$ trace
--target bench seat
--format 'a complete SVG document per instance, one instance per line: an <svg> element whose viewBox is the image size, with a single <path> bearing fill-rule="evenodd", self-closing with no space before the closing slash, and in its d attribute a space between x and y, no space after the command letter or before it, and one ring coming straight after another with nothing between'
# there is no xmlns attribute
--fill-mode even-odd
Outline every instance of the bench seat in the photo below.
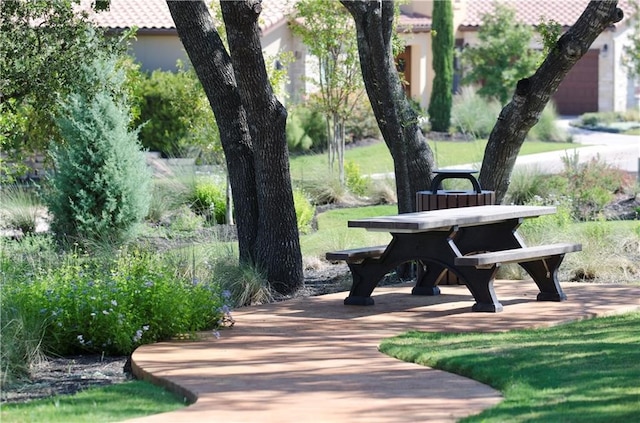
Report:
<svg viewBox="0 0 640 423"><path fill-rule="evenodd" d="M455 265L460 266L491 267L495 265L510 263L522 263L544 259L582 250L581 244L560 243L553 244L489 252L460 257L456 257L454 261Z"/></svg>
<svg viewBox="0 0 640 423"><path fill-rule="evenodd" d="M377 258L381 256L386 249L388 245L381 245L379 246L367 247L330 252L325 255L326 259L332 261L345 261L348 263L353 263L361 261L368 258Z"/></svg>

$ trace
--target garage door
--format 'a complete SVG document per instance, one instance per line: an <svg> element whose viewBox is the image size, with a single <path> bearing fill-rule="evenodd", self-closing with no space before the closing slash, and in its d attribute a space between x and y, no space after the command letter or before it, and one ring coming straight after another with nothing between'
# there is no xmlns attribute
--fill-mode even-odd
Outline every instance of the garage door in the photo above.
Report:
<svg viewBox="0 0 640 423"><path fill-rule="evenodd" d="M590 50L573 67L562 82L553 98L557 107L558 113L562 115L578 115L589 112L598 112L598 68L599 50Z"/></svg>

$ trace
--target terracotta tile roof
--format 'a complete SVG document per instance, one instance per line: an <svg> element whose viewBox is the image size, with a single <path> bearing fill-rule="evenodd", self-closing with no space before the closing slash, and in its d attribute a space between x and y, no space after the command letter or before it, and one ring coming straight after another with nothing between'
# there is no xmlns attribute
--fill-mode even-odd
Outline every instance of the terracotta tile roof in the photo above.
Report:
<svg viewBox="0 0 640 423"><path fill-rule="evenodd" d="M432 19L431 17L415 13L409 14L410 13L401 12L398 23L398 29L402 31L407 30L411 32L425 32L431 30L432 23Z"/></svg>
<svg viewBox="0 0 640 423"><path fill-rule="evenodd" d="M175 27L165 0L111 0L109 10L92 14L92 18L99 26L111 29L123 29L135 26L143 31L156 30L174 31ZM283 0L263 0L263 10L260 16L260 25L263 31L267 31L284 20L286 12L290 9L289 1Z"/></svg>
<svg viewBox="0 0 640 423"><path fill-rule="evenodd" d="M532 25L537 25L542 21L541 16L546 20L552 19L564 26L572 26L580 16L588 4L590 0L564 0L560 1L554 0L498 0L498 2L510 6L516 10L516 20L521 23ZM494 0L469 0L467 3L467 12L466 16L461 23L460 27L477 27L481 25L483 15L490 13L494 10ZM625 11L629 11L625 0L619 2L619 7Z"/></svg>

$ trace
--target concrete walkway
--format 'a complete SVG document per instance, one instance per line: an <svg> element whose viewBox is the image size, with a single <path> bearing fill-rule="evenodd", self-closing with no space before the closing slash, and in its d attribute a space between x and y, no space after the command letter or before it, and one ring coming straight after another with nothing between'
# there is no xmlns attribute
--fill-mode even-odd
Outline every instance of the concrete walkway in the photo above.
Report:
<svg viewBox="0 0 640 423"><path fill-rule="evenodd" d="M593 159L598 158L612 166L630 172L637 172L640 165L640 137L634 136L586 130L570 126L571 118L564 118L557 121L558 126L564 129L571 135L576 146L567 150L519 156L516 161L516 169L528 169L535 172L548 173L558 173L564 170L563 157L573 158L575 154L580 163L584 163Z"/></svg>
<svg viewBox="0 0 640 423"><path fill-rule="evenodd" d="M529 281L496 281L496 293L505 307L501 314L471 313L472 298L465 286L442 286L442 295L435 297L410 296L410 285L377 288L374 292L375 307L344 306L342 302L347 293L326 295L240 309L233 314L237 324L231 329L223 331L220 340L210 336L196 342L172 342L143 346L133 353L133 368L136 375L167 387L197 402L182 410L133 420L140 422L374 422L452 422L495 405L501 400L500 393L487 386L456 375L396 360L378 352L377 347L383 339L413 329L428 331L492 331L547 326L589 317L640 309L640 286L563 283L569 299L563 303L535 302L537 291L534 282Z"/></svg>

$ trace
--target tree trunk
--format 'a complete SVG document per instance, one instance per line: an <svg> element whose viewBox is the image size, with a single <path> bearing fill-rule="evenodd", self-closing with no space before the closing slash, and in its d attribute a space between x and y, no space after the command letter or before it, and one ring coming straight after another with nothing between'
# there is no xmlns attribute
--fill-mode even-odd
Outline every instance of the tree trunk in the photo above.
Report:
<svg viewBox="0 0 640 423"><path fill-rule="evenodd" d="M372 1L368 0L350 1L342 0L343 4L355 20L360 61L366 89L380 130L393 158L397 189L399 213L415 211L415 198L416 192L430 187L433 164L433 154L427 143L418 124L418 117L406 97L394 62L391 40L393 31L394 9L394 1Z"/></svg>
<svg viewBox="0 0 640 423"><path fill-rule="evenodd" d="M273 288L278 292L285 294L291 293L302 285L302 261L289 167L289 157L285 130L287 111L274 94L268 78L260 40L261 32L258 21L262 9L261 0L221 1L221 8L226 27L231 57L242 103L247 113L254 154L255 181L259 210L256 243L256 253L258 268L265 272Z"/></svg>
<svg viewBox="0 0 640 423"><path fill-rule="evenodd" d="M219 130L226 161L236 214L240 262L252 264L257 260L254 253L255 240L258 232L258 202L256 188L254 183L255 177L252 146L245 110L242 106L240 96L237 88L230 58L219 36L205 3L201 1L167 1L168 6L180 38L208 98L215 115Z"/></svg>
<svg viewBox="0 0 640 423"><path fill-rule="evenodd" d="M284 294L290 293L299 287L302 281L301 257L290 183L284 131L286 112L273 96L270 85L259 74L264 71L264 62L260 52L260 62L253 62L239 73L244 78L238 87L232 61L221 40L204 1L167 0L167 3L183 45L204 88L216 118L225 155L231 187L237 225L240 263L254 265L264 272L274 289ZM248 53L236 52L240 64L244 59L261 51L259 39L250 38L244 42ZM241 9L249 3L239 3L227 7ZM230 20L227 25L244 24L242 20ZM256 63L262 63L261 71L254 69ZM264 101L269 98L273 100L263 108ZM250 128L248 115L252 123Z"/></svg>
<svg viewBox="0 0 640 423"><path fill-rule="evenodd" d="M480 175L480 184L486 190L496 190L496 203L501 203L507 191L511 174L518 154L528 132L538 121L543 110L563 79L575 63L586 53L593 42L606 28L622 19L623 11L617 8L618 0L600 0L590 2L578 20L565 34L561 36L534 75L519 81L512 99L502 110L491 133L486 147Z"/></svg>

